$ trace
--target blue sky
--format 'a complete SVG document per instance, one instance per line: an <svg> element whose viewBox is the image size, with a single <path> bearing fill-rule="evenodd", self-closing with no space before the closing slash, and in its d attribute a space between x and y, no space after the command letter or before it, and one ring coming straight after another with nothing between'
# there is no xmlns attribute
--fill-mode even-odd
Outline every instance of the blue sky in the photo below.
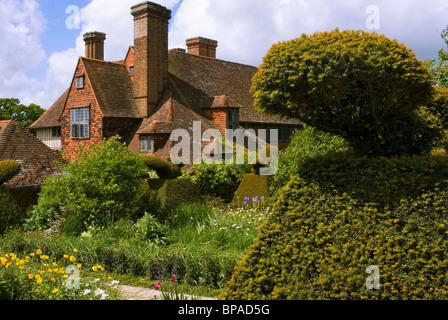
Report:
<svg viewBox="0 0 448 320"><path fill-rule="evenodd" d="M448 24L448 0L233 0L152 0L172 10L169 39L170 48L185 47L185 39L196 36L203 36L219 41L217 58L258 66L273 43L298 37L303 33L312 33L336 28L368 30L367 22L372 16L365 10L373 5L378 11L378 29L372 30L404 43L415 51L418 57L423 60L436 57L438 50L444 46L440 33ZM133 40L133 23L129 8L142 0L0 0L0 39L3 43L0 47L0 97L16 97L26 104L33 102L47 108L62 94L69 85L78 57L84 54L83 34L88 31L99 31L107 33L105 47L105 59L110 61L122 59ZM70 14L65 12L70 5L79 8L80 29L67 28L66 21Z"/></svg>

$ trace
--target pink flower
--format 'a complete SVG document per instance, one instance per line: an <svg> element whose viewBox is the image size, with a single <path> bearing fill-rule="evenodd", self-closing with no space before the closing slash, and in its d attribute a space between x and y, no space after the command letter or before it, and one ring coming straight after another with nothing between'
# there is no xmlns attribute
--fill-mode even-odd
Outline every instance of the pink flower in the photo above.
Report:
<svg viewBox="0 0 448 320"><path fill-rule="evenodd" d="M160 286L159 285L155 285L154 289L155 288L157 290L161 289L160 288Z"/></svg>

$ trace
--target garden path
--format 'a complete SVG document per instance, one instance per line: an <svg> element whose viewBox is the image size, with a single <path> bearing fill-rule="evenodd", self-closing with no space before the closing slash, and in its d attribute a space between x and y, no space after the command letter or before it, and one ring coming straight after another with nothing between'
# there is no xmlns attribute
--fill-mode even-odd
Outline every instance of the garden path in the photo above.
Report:
<svg viewBox="0 0 448 320"><path fill-rule="evenodd" d="M120 291L124 294L127 299L140 300L162 300L161 296L161 292L157 290L153 290L145 288L136 287L120 285L119 287ZM187 301L188 300L217 300L213 298L201 297L198 297L200 298L193 296L185 295Z"/></svg>

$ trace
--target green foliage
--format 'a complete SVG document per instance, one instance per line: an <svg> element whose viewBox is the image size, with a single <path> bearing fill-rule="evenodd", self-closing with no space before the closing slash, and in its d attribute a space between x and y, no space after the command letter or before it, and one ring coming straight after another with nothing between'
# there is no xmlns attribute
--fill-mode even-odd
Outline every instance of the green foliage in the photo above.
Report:
<svg viewBox="0 0 448 320"><path fill-rule="evenodd" d="M158 244L162 244L166 242L166 236L167 230L166 226L162 225L155 217L149 214L145 213L145 215L136 222L134 227L136 236L140 241L145 242L149 242Z"/></svg>
<svg viewBox="0 0 448 320"><path fill-rule="evenodd" d="M78 225L84 221L95 221L101 225L105 225L125 216L135 214L132 204L144 179L145 167L140 158L114 137L109 140L104 140L102 146L91 145L87 148L80 148L79 157L74 161L63 168L64 174L55 175L47 178L39 194L38 204L32 208L31 213L25 227L31 230L43 230L49 227L54 220L56 214L61 212L61 206L72 213L72 221L77 221Z"/></svg>
<svg viewBox="0 0 448 320"><path fill-rule="evenodd" d="M229 201L231 200L240 183L246 174L251 172L251 165L249 164L210 164L203 162L204 163L192 165L190 171L184 175L190 178L203 195L212 195L217 196Z"/></svg>
<svg viewBox="0 0 448 320"><path fill-rule="evenodd" d="M148 169L156 171L157 174L160 179L175 179L183 175L180 168L174 164L170 162L164 160L160 158L148 156L142 156L143 161Z"/></svg>
<svg viewBox="0 0 448 320"><path fill-rule="evenodd" d="M4 233L7 230L14 226L20 225L23 221L24 218L22 212L19 207L16 201L12 196L6 187L0 185L0 235Z"/></svg>
<svg viewBox="0 0 448 320"><path fill-rule="evenodd" d="M442 155L427 157L367 158L340 153L319 157L310 161L282 190L272 216L261 228L259 236L253 246L249 248L221 297L225 299L392 299L448 299L448 283L445 278L448 261L446 254L447 241L448 185L448 158ZM372 264L380 268L380 290L370 290L366 289L366 268Z"/></svg>
<svg viewBox="0 0 448 320"><path fill-rule="evenodd" d="M340 135L348 141L355 151L361 154L390 155L427 152L427 148L413 145L423 128L415 135L412 129L406 130L408 126L421 126L425 124L416 119L415 113L420 106L430 102L432 94L432 77L425 63L418 60L413 52L404 45L375 33L359 31L335 31L321 32L276 44L269 51L253 80L252 92L254 93L256 108L262 112L297 118L303 122L322 131ZM404 143L397 149L397 139Z"/></svg>
<svg viewBox="0 0 448 320"><path fill-rule="evenodd" d="M268 199L271 195L269 190L274 176L265 175L247 174L242 181L239 186L236 192L232 201L232 205L237 206L241 206L245 202L247 198L252 199L257 199L257 201L262 199Z"/></svg>
<svg viewBox="0 0 448 320"><path fill-rule="evenodd" d="M21 104L19 99L7 98L2 98L0 101L0 120L7 120L11 119L15 120L23 126L28 127L41 117L46 110L37 105L32 103L28 106Z"/></svg>
<svg viewBox="0 0 448 320"><path fill-rule="evenodd" d="M10 180L21 171L21 164L18 162L14 160L2 160L4 161L0 161L0 184L2 184Z"/></svg>
<svg viewBox="0 0 448 320"><path fill-rule="evenodd" d="M309 126L304 126L303 130L296 130L291 138L291 142L287 149L282 152L279 158L279 162L278 169L274 177L274 183L275 191L286 185L292 175L296 174L299 167L307 160L311 158L333 152L342 151L349 149L349 145L341 137L326 133Z"/></svg>
<svg viewBox="0 0 448 320"><path fill-rule="evenodd" d="M441 87L446 88L448 87L448 52L443 48L441 48L438 53L438 58L436 59L427 61L429 65L435 79L436 84ZM442 31L441 36L448 48L448 27Z"/></svg>
<svg viewBox="0 0 448 320"><path fill-rule="evenodd" d="M158 218L162 220L180 205L187 203L200 203L204 201L199 191L190 179L171 179L167 180L157 179L148 179L147 182L148 187L145 197L150 199L156 209L152 211Z"/></svg>

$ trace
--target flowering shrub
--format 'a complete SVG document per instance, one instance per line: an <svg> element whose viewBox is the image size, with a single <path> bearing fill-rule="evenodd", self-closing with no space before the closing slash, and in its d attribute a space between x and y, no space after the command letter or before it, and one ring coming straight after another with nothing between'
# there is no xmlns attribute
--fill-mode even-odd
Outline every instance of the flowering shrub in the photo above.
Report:
<svg viewBox="0 0 448 320"><path fill-rule="evenodd" d="M391 159L381 158L369 159L338 155L339 162L335 160L336 156L323 157L308 166L309 171L302 170L302 176L295 175L281 192L273 214L261 228L256 243L247 250L221 297L226 299L448 299L448 282L446 276L448 265L446 250L448 243L448 160L447 156L423 157L402 157ZM373 265L380 269L380 290L369 290L366 285L367 278L366 268Z"/></svg>

